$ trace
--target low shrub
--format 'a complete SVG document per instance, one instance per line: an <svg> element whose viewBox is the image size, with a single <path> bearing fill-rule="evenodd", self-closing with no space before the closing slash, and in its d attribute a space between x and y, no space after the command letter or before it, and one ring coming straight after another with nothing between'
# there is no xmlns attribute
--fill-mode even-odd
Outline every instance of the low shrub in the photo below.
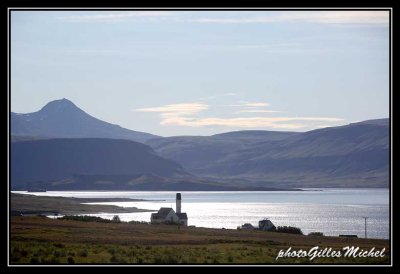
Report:
<svg viewBox="0 0 400 274"><path fill-rule="evenodd" d="M39 259L36 257L32 257L30 261L31 264L39 264Z"/></svg>
<svg viewBox="0 0 400 274"><path fill-rule="evenodd" d="M138 221L132 220L133 221L128 221L129 224L149 224L149 222L142 221Z"/></svg>
<svg viewBox="0 0 400 274"><path fill-rule="evenodd" d="M96 222L107 223L111 223L115 222L113 220L105 219L100 217L94 216L86 216L88 215L79 216L67 215L60 218L58 219L65 220L83 221L86 222Z"/></svg>
<svg viewBox="0 0 400 274"><path fill-rule="evenodd" d="M73 257L68 257L67 260L68 264L75 264L75 259L74 261Z"/></svg>
<svg viewBox="0 0 400 274"><path fill-rule="evenodd" d="M78 256L83 257L87 257L88 255L88 251L86 250L80 250L82 251L78 252Z"/></svg>
<svg viewBox="0 0 400 274"><path fill-rule="evenodd" d="M42 258L41 263L44 264L58 264L60 263L59 259L53 256L48 259L46 258Z"/></svg>
<svg viewBox="0 0 400 274"><path fill-rule="evenodd" d="M307 235L310 236L323 236L325 235L321 232L311 232Z"/></svg>
<svg viewBox="0 0 400 274"><path fill-rule="evenodd" d="M284 233L295 234L303 235L303 233L300 228L289 226L278 226L276 230L276 232Z"/></svg>
<svg viewBox="0 0 400 274"><path fill-rule="evenodd" d="M110 262L113 263L117 263L118 262L118 258L114 255L116 254L113 254L110 259Z"/></svg>

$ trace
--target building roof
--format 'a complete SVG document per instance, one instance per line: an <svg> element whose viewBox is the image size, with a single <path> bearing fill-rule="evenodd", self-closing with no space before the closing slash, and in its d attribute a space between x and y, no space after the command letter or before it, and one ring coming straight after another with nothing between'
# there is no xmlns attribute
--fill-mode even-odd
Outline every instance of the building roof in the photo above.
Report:
<svg viewBox="0 0 400 274"><path fill-rule="evenodd" d="M157 213L152 213L151 216L154 219L165 219L167 216L171 211L171 210L174 211L172 208L168 208L162 207L162 209L161 207ZM188 218L186 213L176 213L174 212L178 217L181 220L187 220Z"/></svg>
<svg viewBox="0 0 400 274"><path fill-rule="evenodd" d="M259 223L265 223L263 224L268 223L273 223L268 219L262 219L264 220L260 220Z"/></svg>
<svg viewBox="0 0 400 274"><path fill-rule="evenodd" d="M180 220L187 220L188 218L186 213L176 213L176 214Z"/></svg>
<svg viewBox="0 0 400 274"><path fill-rule="evenodd" d="M169 214L172 209L173 212L173 209L172 208L168 208L162 207L162 209L161 207L157 213L152 213L152 217L156 219L159 219L164 218Z"/></svg>

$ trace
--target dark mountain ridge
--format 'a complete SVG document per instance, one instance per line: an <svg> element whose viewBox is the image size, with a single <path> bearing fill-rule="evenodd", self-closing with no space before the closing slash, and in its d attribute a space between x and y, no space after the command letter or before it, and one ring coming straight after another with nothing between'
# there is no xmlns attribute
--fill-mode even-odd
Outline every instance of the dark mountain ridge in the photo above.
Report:
<svg viewBox="0 0 400 274"><path fill-rule="evenodd" d="M25 186L27 183L57 181L72 177L76 175L123 175L136 176L144 174L154 174L160 176L170 177L189 176L180 165L170 160L167 160L159 156L149 147L143 144L127 140L103 139L94 139L90 138L82 139L74 139L55 139L17 142L13 143L11 150L11 182L14 187L21 186Z"/></svg>
<svg viewBox="0 0 400 274"><path fill-rule="evenodd" d="M148 146L133 141L125 140L90 138L77 139L71 138L64 139L49 139L22 141L13 142L11 149L11 190L43 189L48 190L101 190L105 191L126 190L156 190L204 191L255 190L283 190L284 188L275 189L273 188L241 187L230 185L223 185L211 180L206 180L192 175L184 171L180 165L170 160L165 159L159 156Z"/></svg>

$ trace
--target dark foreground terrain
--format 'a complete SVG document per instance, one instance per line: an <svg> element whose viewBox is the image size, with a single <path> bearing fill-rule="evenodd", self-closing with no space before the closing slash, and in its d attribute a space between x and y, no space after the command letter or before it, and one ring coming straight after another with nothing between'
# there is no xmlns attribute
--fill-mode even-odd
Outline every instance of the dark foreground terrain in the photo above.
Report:
<svg viewBox="0 0 400 274"><path fill-rule="evenodd" d="M200 228L190 227L179 227L172 225L154 225L139 223L105 223L55 219L43 217L21 217L15 216L10 218L10 264L17 264L188 264L282 264L317 263L338 264L342 263L359 264L390 264L390 245L388 240L308 236L271 232ZM288 258L275 260L280 249L286 250L289 246L294 250L308 250L315 246L319 246L321 251L324 247L340 250L346 246L357 246L365 250L374 247L379 250L385 247L384 258L317 258L310 262L308 258Z"/></svg>

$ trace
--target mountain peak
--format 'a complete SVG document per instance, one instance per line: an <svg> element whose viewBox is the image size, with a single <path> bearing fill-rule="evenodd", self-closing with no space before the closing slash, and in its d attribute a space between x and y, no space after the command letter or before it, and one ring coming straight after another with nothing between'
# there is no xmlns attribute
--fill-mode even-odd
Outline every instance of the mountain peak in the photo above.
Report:
<svg viewBox="0 0 400 274"><path fill-rule="evenodd" d="M65 98L63 98L61 99L52 101L46 104L41 110L42 111L61 112L69 110L80 110L73 102Z"/></svg>
<svg viewBox="0 0 400 274"><path fill-rule="evenodd" d="M69 100L65 98L61 98L63 99L55 100L56 101L57 101L61 103L66 103L73 104L72 101Z"/></svg>
<svg viewBox="0 0 400 274"><path fill-rule="evenodd" d="M160 137L150 134L126 129L119 126L102 121L90 115L66 98L52 101L48 103L40 110L33 113L19 114L12 114L11 131L13 135L42 137L63 138L98 138L121 139L126 139L140 142L144 142L151 139Z"/></svg>

